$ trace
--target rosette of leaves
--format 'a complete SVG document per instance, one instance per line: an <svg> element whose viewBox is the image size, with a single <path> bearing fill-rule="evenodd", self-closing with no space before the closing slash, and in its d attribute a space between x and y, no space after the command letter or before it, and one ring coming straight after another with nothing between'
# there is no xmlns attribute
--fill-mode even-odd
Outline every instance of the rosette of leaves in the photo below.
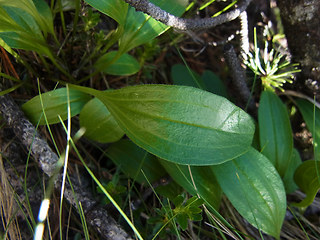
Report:
<svg viewBox="0 0 320 240"><path fill-rule="evenodd" d="M298 64L292 64L286 57L286 56L277 51L273 47L269 52L268 43L266 40L265 42L265 46L262 52L257 45L256 33L255 32L254 41L254 47L253 51L248 53L248 59L243 62L252 70L255 75L255 77L259 77L263 86L265 90L269 90L274 91L276 88L283 92L285 90L282 88L285 83L292 83L293 81L294 73L300 72L300 69L298 69Z"/></svg>

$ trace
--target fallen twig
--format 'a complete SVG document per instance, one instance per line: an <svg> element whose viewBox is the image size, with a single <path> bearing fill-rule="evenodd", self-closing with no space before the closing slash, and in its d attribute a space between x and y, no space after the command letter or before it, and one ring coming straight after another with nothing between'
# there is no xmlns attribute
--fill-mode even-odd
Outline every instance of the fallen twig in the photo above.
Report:
<svg viewBox="0 0 320 240"><path fill-rule="evenodd" d="M4 96L0 96L0 111L4 120L13 130L15 134L26 148L30 151L31 155L37 160L43 172L50 177L53 176L56 166L55 166L58 161L58 157L51 149L46 142L40 135L32 124L27 120L22 112L14 101L8 94ZM116 240L132 239L116 222L111 216L109 216L106 210L98 205L97 201L94 200L91 192L85 189L81 188L77 181L72 181L72 185L75 193L75 196L69 184L66 184L65 193L65 197L68 202L76 208L77 204L76 200L80 201L86 217L87 222L102 236L107 239ZM55 183L55 188L60 190L61 184L58 177L58 179Z"/></svg>

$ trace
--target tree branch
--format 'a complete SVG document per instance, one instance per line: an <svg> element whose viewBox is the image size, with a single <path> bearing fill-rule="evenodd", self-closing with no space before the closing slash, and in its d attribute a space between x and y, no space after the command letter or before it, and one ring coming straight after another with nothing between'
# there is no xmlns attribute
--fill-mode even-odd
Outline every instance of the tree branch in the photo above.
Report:
<svg viewBox="0 0 320 240"><path fill-rule="evenodd" d="M240 98L245 107L246 105L248 109L254 113L255 109L255 103L251 95L250 89L248 87L246 81L246 76L245 71L241 66L240 62L236 53L232 45L230 44L226 44L224 48L224 53L226 60L227 63L231 71L232 75L232 82L235 87L237 90Z"/></svg>
<svg viewBox="0 0 320 240"><path fill-rule="evenodd" d="M40 135L35 128L25 117L23 113L9 95L0 96L0 111L4 120L12 128L14 133L26 148L30 151L32 155L38 162L43 172L50 177L55 174L56 164L58 161L58 157L51 149L46 142ZM81 202L86 218L86 219L93 228L106 239L115 240L127 240L132 239L116 222L107 212L106 209L102 208L93 197L90 191L81 187L77 181L72 178L72 186L76 195L75 197L69 183L66 183L65 193L65 197L68 202L75 207L77 207L77 201ZM58 177L55 183L55 188L60 190L61 184L61 177Z"/></svg>
<svg viewBox="0 0 320 240"><path fill-rule="evenodd" d="M182 30L197 30L211 28L216 26L233 20L237 18L241 13L241 12L245 11L248 6L252 0L243 0L239 6L239 7L229 12L225 13L213 18L195 19L190 19L180 18L173 15L163 10L159 7L155 5L147 0L124 0L129 4L137 10L145 13L149 15L153 18L169 26Z"/></svg>

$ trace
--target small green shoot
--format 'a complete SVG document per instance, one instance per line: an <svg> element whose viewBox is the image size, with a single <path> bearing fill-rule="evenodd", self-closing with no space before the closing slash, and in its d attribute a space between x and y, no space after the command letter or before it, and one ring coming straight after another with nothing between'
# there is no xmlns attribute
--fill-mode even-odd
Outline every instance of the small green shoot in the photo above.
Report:
<svg viewBox="0 0 320 240"><path fill-rule="evenodd" d="M172 210L170 203L164 204L161 209L156 209L157 216L149 219L148 223L157 225L158 223L162 226L158 233L159 235L161 230L163 230L166 226L170 228L172 232L175 232L175 222L180 226L181 230L185 231L188 227L188 220L195 221L202 221L202 216L201 214L202 210L200 207L204 202L196 196L193 197L187 200L185 196L179 195L172 202L175 207Z"/></svg>

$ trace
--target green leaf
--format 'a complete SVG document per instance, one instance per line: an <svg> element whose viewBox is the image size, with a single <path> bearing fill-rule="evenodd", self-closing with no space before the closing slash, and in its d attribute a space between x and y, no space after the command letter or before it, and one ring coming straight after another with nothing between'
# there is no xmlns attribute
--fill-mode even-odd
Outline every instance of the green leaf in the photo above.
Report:
<svg viewBox="0 0 320 240"><path fill-rule="evenodd" d="M205 88L206 90L210 92L218 95L224 97L228 98L228 96L226 88L224 84L220 78L215 74L211 71L207 70L203 72L203 73L201 76L202 81L204 82Z"/></svg>
<svg viewBox="0 0 320 240"><path fill-rule="evenodd" d="M0 32L0 39L2 39L6 44L12 48L35 51L39 53L43 54L49 57L53 56L52 55L44 39L42 38L38 38L29 34L24 33L26 32Z"/></svg>
<svg viewBox="0 0 320 240"><path fill-rule="evenodd" d="M63 12L74 10L75 10L77 6L75 5L77 4L75 0L60 0L62 1L57 1L56 0L55 5L53 9L53 13L55 14L60 12L60 8Z"/></svg>
<svg viewBox="0 0 320 240"><path fill-rule="evenodd" d="M119 50L121 53L125 53L132 49L153 39L161 34L169 28L167 26L153 19L149 16L141 12L137 12L133 7L129 6L122 0L84 0L93 7L117 21L120 25L118 31L121 31L122 33L119 40ZM152 0L153 3L172 14L177 16L181 16L185 10L186 5L187 7L188 1L186 0L178 0L174 1L160 0Z"/></svg>
<svg viewBox="0 0 320 240"><path fill-rule="evenodd" d="M261 96L258 112L259 131L261 151L273 164L278 171L281 177L284 177L288 167L290 165L291 157L293 149L293 140L291 126L289 116L287 110L285 106L277 95L270 91L264 91Z"/></svg>
<svg viewBox="0 0 320 240"><path fill-rule="evenodd" d="M9 0L11 1L4 0L0 0L0 7L5 7L3 6L9 7L16 8L21 10L32 16L32 17L37 23L37 24L46 37L48 32L49 33L54 34L53 24L53 20L50 8L44 0Z"/></svg>
<svg viewBox="0 0 320 240"><path fill-rule="evenodd" d="M0 1L0 37L6 44L12 48L16 48L20 49L36 51L36 52L52 57L51 51L50 50L43 35L40 31L41 27L34 17L30 12L24 10L23 5L19 8L14 6L10 6L8 2L8 6ZM13 3L16 1L12 1L11 5L17 5ZM32 2L33 7L35 7Z"/></svg>
<svg viewBox="0 0 320 240"><path fill-rule="evenodd" d="M72 85L71 87L93 95L98 98L105 104L120 126L131 139L139 146L159 157L179 164L204 165L219 164L230 160L245 153L250 147L254 132L254 125L251 117L226 99L195 88L183 86L155 85L143 85L123 88L118 90L103 92L89 88Z"/></svg>
<svg viewBox="0 0 320 240"><path fill-rule="evenodd" d="M302 99L298 99L296 102L299 109L302 114L303 117L310 132L312 133L313 139L314 148L315 160L320 161L320 109L315 106L314 105L314 104L306 100Z"/></svg>
<svg viewBox="0 0 320 240"><path fill-rule="evenodd" d="M190 86L206 90L217 95L222 96L228 98L228 95L225 87L220 78L212 72L207 70L201 76L186 66L181 64L175 64L171 69L171 75L173 82L174 85L177 85Z"/></svg>
<svg viewBox="0 0 320 240"><path fill-rule="evenodd" d="M111 51L104 55L98 59L94 66L97 70L102 71L108 74L121 76L130 75L137 73L140 69L140 65L138 61L135 58L128 54L122 54L117 51Z"/></svg>
<svg viewBox="0 0 320 240"><path fill-rule="evenodd" d="M40 35L42 38L42 34L38 25L32 16L28 13L19 8L13 7L4 6L3 8L13 21L19 25L22 29L26 31L31 32L37 36L39 37Z"/></svg>
<svg viewBox="0 0 320 240"><path fill-rule="evenodd" d="M124 3L126 2L122 0L85 0L85 2L101 12L112 18L116 21L121 25L125 25L126 15L127 17L128 4Z"/></svg>
<svg viewBox="0 0 320 240"><path fill-rule="evenodd" d="M200 199L196 196L193 197L189 199L184 203L185 198L184 200L183 196L177 196L174 200L173 202L175 206L175 208L173 211L175 217L177 222L183 230L186 230L188 225L188 220L198 221L202 220L202 217L200 213L203 211L198 207L203 204L203 200Z"/></svg>
<svg viewBox="0 0 320 240"><path fill-rule="evenodd" d="M181 213L177 215L176 218L177 223L178 223L183 231L185 231L187 229L188 225L188 215L185 213Z"/></svg>
<svg viewBox="0 0 320 240"><path fill-rule="evenodd" d="M184 65L180 64L175 64L171 69L171 75L173 82L174 85L178 85L189 86L199 88L204 90L205 89L206 89L204 84L201 78L197 73L193 71L189 68Z"/></svg>
<svg viewBox="0 0 320 240"><path fill-rule="evenodd" d="M59 116L63 119L61 120L66 120L68 116L68 94L66 88L61 88L56 90L55 90L44 93L33 98L24 104L22 105L22 109L26 115L33 124L37 124L39 120L39 125L45 125L46 123L43 113L44 111L45 113L49 124L60 123ZM73 89L69 89L69 99L71 111L71 117L79 114L82 108L91 98L91 96L80 91Z"/></svg>
<svg viewBox="0 0 320 240"><path fill-rule="evenodd" d="M294 192L298 187L295 183L294 178L294 174L299 165L302 163L299 152L294 148L293 150L292 159L290 162L289 167L288 165L287 170L283 179L283 181L286 191L287 194Z"/></svg>
<svg viewBox="0 0 320 240"><path fill-rule="evenodd" d="M124 32L119 41L119 51L123 53L127 52L132 49L151 40L165 32L169 27L145 14L141 12L137 12L133 7L129 7L124 28ZM185 9L189 1L183 0L170 1L164 0L152 0L152 2L158 6L162 9L176 16L181 16L185 10Z"/></svg>
<svg viewBox="0 0 320 240"><path fill-rule="evenodd" d="M137 146L129 140L121 140L111 145L107 150L106 154L127 176L135 180L140 183L145 183L147 182L145 177L146 176L149 182L152 183L158 180L165 175L165 171L158 161L156 157L150 154ZM145 175L143 175L141 171L143 171Z"/></svg>
<svg viewBox="0 0 320 240"><path fill-rule="evenodd" d="M190 169L188 166L175 164L164 160L159 159L160 162L169 174L171 178L192 195L196 196L197 194L211 207L215 209L219 209L220 204L222 195L221 189L211 169L207 167L190 166ZM190 177L192 173L192 178Z"/></svg>
<svg viewBox="0 0 320 240"><path fill-rule="evenodd" d="M175 182L174 181L170 181L168 184L160 185L154 189L160 195L164 197L169 199L171 202L177 195L182 194L183 190L182 187Z"/></svg>
<svg viewBox="0 0 320 240"><path fill-rule="evenodd" d="M301 202L294 204L295 206L300 207L306 207L310 205L313 201L317 193L320 188L320 161L309 160L304 162L303 162L297 169L294 175L294 179L299 188L306 194L306 198L301 201Z"/></svg>
<svg viewBox="0 0 320 240"><path fill-rule="evenodd" d="M266 157L254 149L253 148L245 154L229 162L214 166L212 168L223 191L227 196L230 201L237 210L247 221L260 230L279 239L282 224L284 220L286 209L286 198L284 186L275 168Z"/></svg>
<svg viewBox="0 0 320 240"><path fill-rule="evenodd" d="M80 126L86 129L85 136L95 141L103 143L108 143L117 141L121 139L125 133L121 129L116 121L102 102L98 98L94 98L87 103L83 108L80 113L79 122L80 120Z"/></svg>
<svg viewBox="0 0 320 240"><path fill-rule="evenodd" d="M43 0L32 0L37 10L37 16L34 18L39 19L38 21L41 21L40 26L42 27L42 31L46 34L46 32L48 32L52 34L54 34L53 19L52 13L50 8L47 3Z"/></svg>

